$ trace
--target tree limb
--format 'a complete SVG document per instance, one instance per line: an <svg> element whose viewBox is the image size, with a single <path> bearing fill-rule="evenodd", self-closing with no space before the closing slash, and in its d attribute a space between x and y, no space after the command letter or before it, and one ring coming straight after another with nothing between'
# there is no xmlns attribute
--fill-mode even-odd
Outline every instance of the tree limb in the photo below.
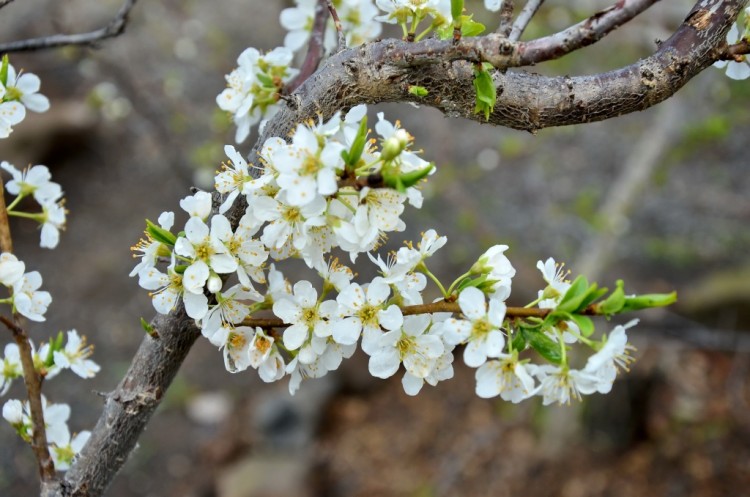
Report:
<svg viewBox="0 0 750 497"><path fill-rule="evenodd" d="M592 76L568 77L546 77L524 72L497 72L498 102L489 120L492 124L533 131L541 128L597 121L648 108L671 96L689 80L716 60L728 30L748 0L700 0L673 36L650 57L618 70ZM458 55L454 59L420 60L414 54L427 54L434 46L447 52L436 39L409 44L395 40L385 40L342 51L329 59L292 94L293 105L286 103L270 121L250 154L253 161L267 137L286 135L296 124L317 115L328 118L337 111L362 103L409 101L438 108L448 116L481 120L473 114L474 102L472 64ZM87 445L59 485L43 494L60 497L101 495L124 462L200 331L180 307L168 316L157 316L152 323L159 333L160 340L145 337L129 371L116 390L107 396L104 411ZM496 45L498 67L511 67L512 60L535 60L528 53L534 42L514 44L506 40ZM235 226L246 205L242 197L227 213ZM408 92L409 85L424 86L430 93L422 99ZM559 44L534 53L554 54L565 47L562 39ZM509 46L519 59L498 54ZM620 4L643 5L646 0L623 0ZM461 40L459 47L471 40ZM492 46L481 48L492 52Z"/></svg>
<svg viewBox="0 0 750 497"><path fill-rule="evenodd" d="M91 46L95 47L102 40L118 36L124 32L129 19L129 15L137 0L126 0L114 18L105 26L97 30L86 33L72 34L68 35L64 34L60 34L37 38L16 41L0 44L0 53L5 53L25 51L30 51L74 45Z"/></svg>
<svg viewBox="0 0 750 497"><path fill-rule="evenodd" d="M518 41L522 35L529 23L540 7L544 0L528 0L516 19L512 26L512 28L508 37L510 41Z"/></svg>

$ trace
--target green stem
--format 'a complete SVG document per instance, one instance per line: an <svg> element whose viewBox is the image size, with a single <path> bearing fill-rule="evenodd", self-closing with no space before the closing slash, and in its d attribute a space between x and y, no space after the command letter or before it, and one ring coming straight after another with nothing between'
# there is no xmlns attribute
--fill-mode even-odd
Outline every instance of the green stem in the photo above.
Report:
<svg viewBox="0 0 750 497"><path fill-rule="evenodd" d="M419 41L430 32L432 31L433 27L432 23L430 26L429 26L419 34L415 37L415 42L417 42Z"/></svg>
<svg viewBox="0 0 750 497"><path fill-rule="evenodd" d="M27 194L22 192L5 208L10 212L23 198L24 198L28 195Z"/></svg>
<svg viewBox="0 0 750 497"><path fill-rule="evenodd" d="M531 302L524 306L524 308L530 308L536 305L543 300L544 300L544 297L540 297L535 300Z"/></svg>
<svg viewBox="0 0 750 497"><path fill-rule="evenodd" d="M453 281L448 290L447 296L453 295L453 291L458 284L464 279L471 276L471 271L467 271L467 272L458 277L457 279Z"/></svg>
<svg viewBox="0 0 750 497"><path fill-rule="evenodd" d="M436 276L432 274L423 262L417 266L417 269L424 273L428 277L437 285L441 292L444 298L448 298L450 294L446 292L445 288Z"/></svg>
<svg viewBox="0 0 750 497"><path fill-rule="evenodd" d="M19 211L12 211L8 210L8 215L11 216L23 218L30 219L40 222L44 222L39 218L44 216L44 212L38 213L30 213Z"/></svg>

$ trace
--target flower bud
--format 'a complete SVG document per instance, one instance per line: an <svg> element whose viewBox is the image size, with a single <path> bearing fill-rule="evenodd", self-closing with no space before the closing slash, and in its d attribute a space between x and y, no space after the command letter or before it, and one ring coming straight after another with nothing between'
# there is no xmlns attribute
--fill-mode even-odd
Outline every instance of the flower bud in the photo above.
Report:
<svg viewBox="0 0 750 497"><path fill-rule="evenodd" d="M215 273L210 275L207 281L207 287L210 293L216 293L220 291L223 285L221 278Z"/></svg>

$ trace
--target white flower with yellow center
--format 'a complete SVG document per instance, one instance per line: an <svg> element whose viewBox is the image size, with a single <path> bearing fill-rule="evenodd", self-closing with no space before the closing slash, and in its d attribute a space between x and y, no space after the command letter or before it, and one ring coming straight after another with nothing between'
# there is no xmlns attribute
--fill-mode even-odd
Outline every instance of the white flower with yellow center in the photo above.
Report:
<svg viewBox="0 0 750 497"><path fill-rule="evenodd" d="M393 330L399 329L403 322L403 317L398 306L392 305L386 308L386 301L390 293L390 288L383 278L377 277L365 288L356 283L352 283L341 291L337 297L339 319L334 322L332 328L332 336L334 341L343 345L350 345L356 343L360 336L364 334L362 348L366 353L371 354L378 350L378 339L382 335L381 326L386 329Z"/></svg>
<svg viewBox="0 0 750 497"><path fill-rule="evenodd" d="M512 354L500 354L496 360L489 360L477 369L475 376L476 380L476 394L483 398L492 398L499 395L504 400L517 403L536 394L535 381L529 372L535 369L519 361L517 353Z"/></svg>
<svg viewBox="0 0 750 497"><path fill-rule="evenodd" d="M224 274L231 273L237 270L238 264L225 245L221 242L221 237L226 236L226 229L229 224L227 219L221 215L216 215L212 220L211 230L200 217L191 217L185 225L185 237L178 238L175 244L175 254L184 258L188 263L183 275L183 286L188 293L202 294L205 285L212 273Z"/></svg>
<svg viewBox="0 0 750 497"><path fill-rule="evenodd" d="M70 368L74 373L82 378L92 378L101 370L100 366L88 358L93 354L93 346L87 345L85 337L80 337L75 329L67 331L67 342L63 350L54 352L53 354L55 365L61 368Z"/></svg>
<svg viewBox="0 0 750 497"><path fill-rule="evenodd" d="M405 316L402 328L393 330L382 335L378 340L379 349L369 358L369 370L372 375L381 378L387 378L396 373L400 364L403 363L407 372L417 378L426 378L432 371L438 358L444 354L444 344L440 337L434 334L426 333L431 323L430 315Z"/></svg>
<svg viewBox="0 0 750 497"><path fill-rule="evenodd" d="M459 294L458 301L462 314L468 319L461 319L451 318L443 323L443 337L449 345L467 344L464 353L464 362L471 367L478 367L485 363L488 357L499 357L505 344L504 334L501 330L506 312L505 302L490 298L488 306L485 300L485 295L475 287L468 287Z"/></svg>

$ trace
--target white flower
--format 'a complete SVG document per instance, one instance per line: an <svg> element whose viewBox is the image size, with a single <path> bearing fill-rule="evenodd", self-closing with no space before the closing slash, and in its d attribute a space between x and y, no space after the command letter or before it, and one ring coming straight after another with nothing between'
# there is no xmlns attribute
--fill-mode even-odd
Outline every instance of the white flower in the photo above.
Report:
<svg viewBox="0 0 750 497"><path fill-rule="evenodd" d="M237 230L232 234L230 222L223 216L213 216L211 233L225 246L229 254L236 260L236 271L241 284L246 288L255 291L250 278L260 283L265 283L265 277L262 270L263 264L268 257L268 253L260 240L253 238L260 227L252 215L246 213L240 220Z"/></svg>
<svg viewBox="0 0 750 497"><path fill-rule="evenodd" d="M6 161L0 162L0 167L11 174L12 178L6 185L7 191L14 195L33 195L35 199L40 205L44 205L56 202L62 195L62 191L59 184L51 181L51 175L48 168L43 165L37 165L20 171Z"/></svg>
<svg viewBox="0 0 750 497"><path fill-rule="evenodd" d="M339 319L332 326L332 337L337 343L348 345L356 343L360 336L364 332L362 347L366 353L371 354L378 348L377 340L382 333L381 326L390 330L399 329L404 321L400 309L396 306L391 306L386 309L385 303L390 293L388 285L382 278L377 277L368 286L363 287L356 283L352 283L341 291L337 297Z"/></svg>
<svg viewBox="0 0 750 497"><path fill-rule="evenodd" d="M376 20L389 23L403 23L414 17L422 18L428 15L445 23L451 22L450 0L376 0L376 5L387 14L375 17Z"/></svg>
<svg viewBox="0 0 750 497"><path fill-rule="evenodd" d="M63 200L55 203L51 203L43 205L43 221L40 240L40 247L52 249L56 248L59 242L60 231L65 228L67 210L63 206Z"/></svg>
<svg viewBox="0 0 750 497"><path fill-rule="evenodd" d="M407 370L402 378L402 385L406 394L412 396L418 395L425 382L435 387L439 381L447 380L452 378L454 374L452 363L454 359L452 351L448 351L436 359L431 372L424 378L412 375Z"/></svg>
<svg viewBox="0 0 750 497"><path fill-rule="evenodd" d="M475 375L476 381L476 392L479 397L490 398L500 395L501 399L517 403L536 394L535 382L525 364L519 362L517 354L500 354L497 360L490 360L478 368Z"/></svg>
<svg viewBox="0 0 750 497"><path fill-rule="evenodd" d="M629 365L634 359L630 356L630 352L635 348L627 342L626 330L634 326L638 323L637 319L629 322L624 325L617 325L607 338L603 347L589 358L583 371L596 377L599 381L596 386L596 390L600 393L608 393L611 389L616 376L619 370L628 370Z"/></svg>
<svg viewBox="0 0 750 497"><path fill-rule="evenodd" d="M42 278L40 272L34 271L25 274L13 286L13 304L16 311L33 321L41 322L45 320L44 314L52 300L51 295L45 291L38 291L42 284Z"/></svg>
<svg viewBox="0 0 750 497"><path fill-rule="evenodd" d="M212 205L212 200L210 192L198 191L193 195L183 198L179 203L181 208L192 217L196 217L202 220L206 220L210 214Z"/></svg>
<svg viewBox="0 0 750 497"><path fill-rule="evenodd" d="M541 381L538 389L538 393L543 396L543 405L548 405L554 402L561 404L570 404L571 397L577 400L581 400L581 395L587 395L596 391L598 380L595 376L587 372L570 369L566 366L541 365L536 367L532 373Z"/></svg>
<svg viewBox="0 0 750 497"><path fill-rule="evenodd" d="M382 335L378 341L379 349L371 355L369 362L369 370L372 375L381 378L387 378L394 375L402 361L406 371L417 378L426 378L432 371L438 358L444 354L444 345L440 337L434 334L426 333L431 323L430 315L418 315L404 317L403 328L390 331Z"/></svg>
<svg viewBox="0 0 750 497"><path fill-rule="evenodd" d="M317 197L313 202L300 207L290 205L284 201L282 194L279 198L261 197L256 200L254 207L254 212L257 217L269 223L264 229L261 239L265 246L271 249L281 250L286 245L297 250L302 250L308 243L307 232L308 226L318 226L326 223L322 216L326 207L326 203L321 197Z"/></svg>
<svg viewBox="0 0 750 497"><path fill-rule="evenodd" d="M326 138L338 132L341 117L337 113L331 120L312 129L302 124L298 125L292 139L292 144L278 150L273 157L273 164L278 173L277 183L285 193L289 204L295 206L302 206L311 203L320 195L326 196L334 194L338 189L338 171L343 169L343 160L340 153L345 149L343 144Z"/></svg>
<svg viewBox="0 0 750 497"><path fill-rule="evenodd" d="M493 293L493 297L504 300L510 295L510 291L512 280L516 272L509 260L503 253L509 248L507 245L494 245L482 254L471 269L472 274L486 274L488 279L494 282L492 286Z"/></svg>
<svg viewBox="0 0 750 497"><path fill-rule="evenodd" d="M501 330L505 316L506 308L505 303L495 299L489 299L489 309L485 301L485 295L479 290L473 287L468 287L459 294L458 301L462 314L469 320L451 318L443 323L443 336L447 344L456 345L463 343L467 343L464 353L464 362L471 367L478 367L485 363L488 357L499 357L505 344L505 339Z"/></svg>
<svg viewBox="0 0 750 497"><path fill-rule="evenodd" d="M130 250L141 252L141 255L134 254L134 257L141 257L141 261L134 267L128 276L132 277L140 273L144 270L154 267L159 256L167 254L160 254L160 248L164 245L160 242L155 240L147 233L147 239L142 239ZM174 224L174 212L162 212L158 218L158 222L161 228L169 232Z"/></svg>
<svg viewBox="0 0 750 497"><path fill-rule="evenodd" d="M4 353L4 357L2 363L2 368L0 371L0 396L5 395L10 387L13 380L22 376L23 375L22 366L20 360L20 353L18 347L15 343L10 343L5 346Z"/></svg>
<svg viewBox="0 0 750 497"><path fill-rule="evenodd" d="M71 441L68 437L67 441L62 440L50 447L50 454L53 460L56 471L67 471L72 463L76 455L79 453L90 438L91 432L87 431L83 431L75 435Z"/></svg>
<svg viewBox="0 0 750 497"><path fill-rule="evenodd" d="M330 336L332 332L330 324L338 307L336 301L326 301L321 303L317 301L317 292L309 281L301 280L294 285L292 296L275 301L273 305L273 313L286 323L291 325L284 330L283 339L285 347L289 350L297 350L310 340L314 335L320 338ZM325 340L321 343L325 344Z"/></svg>
<svg viewBox="0 0 750 497"><path fill-rule="evenodd" d="M342 249L350 253L352 260L356 259L356 254L368 251L373 249L383 234L392 231L402 231L406 228L400 216L404 209L405 195L394 190L388 189L373 189L365 187L360 191L356 206L350 206L356 211L351 221L342 221L333 227L338 243Z"/></svg>
<svg viewBox="0 0 750 497"><path fill-rule="evenodd" d="M23 277L25 270L25 264L17 259L16 256L9 252L5 252L0 255L0 283L7 287L11 287Z"/></svg>
<svg viewBox="0 0 750 497"><path fill-rule="evenodd" d="M231 145L226 145L224 148L225 153L230 159L229 164L223 164L223 171L217 174L215 178L215 187L218 192L227 195L224 201L219 208L219 212L223 214L230 208L239 194L243 189L245 183L254 179L249 174L247 163L240 153Z"/></svg>
<svg viewBox="0 0 750 497"><path fill-rule="evenodd" d="M564 264L557 264L554 259L550 257L544 262L538 260L537 266L548 285L544 290L539 291L539 298L542 299L538 304L539 308L546 309L554 309L570 287L570 282L566 280L569 272L564 269Z"/></svg>
<svg viewBox="0 0 750 497"><path fill-rule="evenodd" d="M154 290L150 294L155 310L161 314L168 314L173 310L181 296L184 302L186 313L192 318L197 320L203 318L208 311L208 301L206 296L202 293L185 292L183 285L183 275L175 272L175 262L173 257L173 262L167 269L167 274L162 273L155 267L147 268L139 273L139 285L146 290Z"/></svg>
<svg viewBox="0 0 750 497"><path fill-rule="evenodd" d="M93 346L87 346L85 337L80 337L75 329L67 331L67 343L62 351L55 351L53 354L55 365L61 368L70 368L74 373L82 378L92 378L99 372L100 366L88 358L93 354Z"/></svg>
<svg viewBox="0 0 750 497"><path fill-rule="evenodd" d="M328 370L321 362L320 360L307 364L301 362L297 356L286 366L286 371L290 376L289 391L291 395L294 395L299 388L303 379L324 377L327 374Z"/></svg>
<svg viewBox="0 0 750 497"><path fill-rule="evenodd" d="M500 0L484 0L484 2L485 8L493 12L497 12L500 8L501 2Z"/></svg>
<svg viewBox="0 0 750 497"><path fill-rule="evenodd" d="M216 297L217 303L209 308L208 312L201 320L201 330L203 335L213 344L217 346L224 345L226 338L217 333L221 328L239 324L250 314L250 308L241 300L247 300L262 301L262 297L258 292L245 290L240 284L231 287L224 292L217 292Z"/></svg>
<svg viewBox="0 0 750 497"><path fill-rule="evenodd" d="M17 74L15 69L12 65L8 65L7 82L5 86L6 91L5 100L19 100L25 107L34 112L40 113L48 110L50 105L48 98L38 93L40 86L40 79L35 74L22 72Z"/></svg>
<svg viewBox="0 0 750 497"><path fill-rule="evenodd" d="M0 138L7 138L12 131L12 126L21 122L25 118L26 112L25 108L21 103L13 101L5 102L0 103Z"/></svg>
<svg viewBox="0 0 750 497"><path fill-rule="evenodd" d="M324 285L331 285L337 292L341 292L344 288L348 286L354 277L352 270L348 267L342 264L336 258L332 258L328 264L323 260L319 260L314 266L319 275L324 281Z"/></svg>
<svg viewBox="0 0 750 497"><path fill-rule="evenodd" d="M24 420L23 405L21 401L16 399L9 399L3 406L3 416L10 424L14 426L21 425Z"/></svg>
<svg viewBox="0 0 750 497"><path fill-rule="evenodd" d="M255 332L252 327L242 326L231 329L227 335L223 352L226 370L232 373L243 371L251 365L250 346L253 341Z"/></svg>
<svg viewBox="0 0 750 497"><path fill-rule="evenodd" d="M211 221L211 229L198 217L191 217L185 225L185 237L178 238L175 244L175 253L191 260L183 275L183 287L188 292L196 294L201 293L212 272L223 274L234 272L237 268L237 263L221 240L225 235L229 223L223 215L215 215Z"/></svg>
<svg viewBox="0 0 750 497"><path fill-rule="evenodd" d="M743 80L750 77L750 59L748 59L747 55L741 55L739 61L735 60L729 61L725 60L717 61L714 65L714 67L721 68L726 68L726 73L727 77L737 80ZM737 24L734 24L727 34L726 42L731 45L739 42L740 32Z"/></svg>
<svg viewBox="0 0 750 497"><path fill-rule="evenodd" d="M70 407L66 404L48 404L44 394L41 399L47 439L50 444L66 444L70 439L70 434L67 425L67 421L70 416ZM22 402L14 399L6 402L3 407L3 416L19 433L25 440L30 441L32 436L33 428L31 418L29 405L27 401Z"/></svg>

